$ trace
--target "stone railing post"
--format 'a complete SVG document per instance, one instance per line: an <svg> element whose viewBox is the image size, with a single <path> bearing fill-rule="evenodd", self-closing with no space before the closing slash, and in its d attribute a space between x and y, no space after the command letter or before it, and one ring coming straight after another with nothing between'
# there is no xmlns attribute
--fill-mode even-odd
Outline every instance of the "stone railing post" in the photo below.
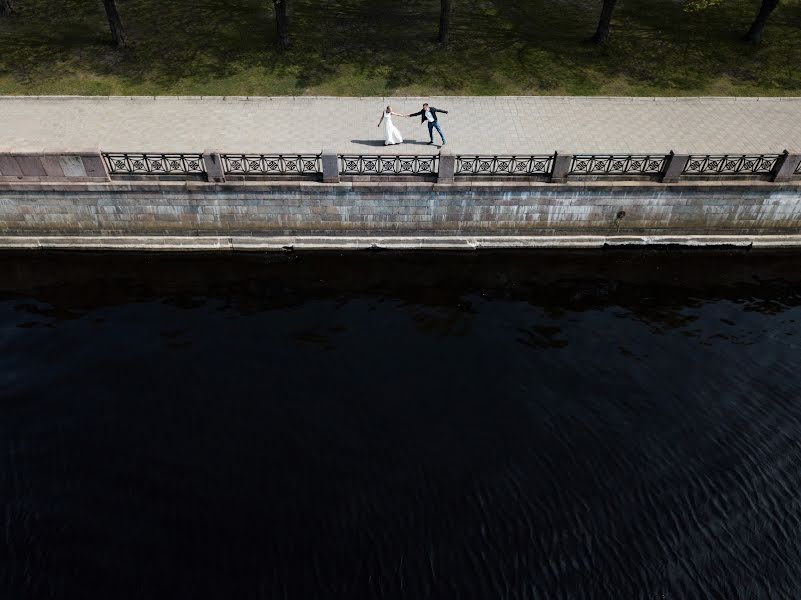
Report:
<svg viewBox="0 0 801 600"><path fill-rule="evenodd" d="M324 183L340 183L339 168L339 163L338 154L331 150L323 150L321 156L323 180Z"/></svg>
<svg viewBox="0 0 801 600"><path fill-rule="evenodd" d="M437 179L437 183L444 184L451 184L454 182L454 178L456 163L456 157L448 150L441 150L439 154L439 162Z"/></svg>
<svg viewBox="0 0 801 600"><path fill-rule="evenodd" d="M52 152L0 153L0 176L34 180L56 180L74 178L102 179L110 182L110 174L101 152L96 149L72 152L58 151Z"/></svg>
<svg viewBox="0 0 801 600"><path fill-rule="evenodd" d="M550 182L555 183L563 183L567 182L573 160L573 155L570 153L561 153L555 152L554 155L553 166L550 179Z"/></svg>
<svg viewBox="0 0 801 600"><path fill-rule="evenodd" d="M203 160L208 182L222 183L226 181L224 170L221 158L220 152L216 150L205 150L203 153Z"/></svg>
<svg viewBox="0 0 801 600"><path fill-rule="evenodd" d="M771 181L776 182L786 182L790 180L801 163L801 150L794 150L792 151L785 149L783 154L780 155L771 174Z"/></svg>
<svg viewBox="0 0 801 600"><path fill-rule="evenodd" d="M667 157L660 181L664 183L674 183L679 181L689 158L689 155L683 154L676 154L671 150Z"/></svg>
<svg viewBox="0 0 801 600"><path fill-rule="evenodd" d="M98 148L79 153L81 164L83 168L83 173L88 177L96 177L105 179L107 181L111 181L111 177L107 165L100 148ZM69 176L71 170L70 166L62 165L62 171L65 176ZM76 174L80 174L80 170L72 171ZM62 163L66 160L63 158Z"/></svg>

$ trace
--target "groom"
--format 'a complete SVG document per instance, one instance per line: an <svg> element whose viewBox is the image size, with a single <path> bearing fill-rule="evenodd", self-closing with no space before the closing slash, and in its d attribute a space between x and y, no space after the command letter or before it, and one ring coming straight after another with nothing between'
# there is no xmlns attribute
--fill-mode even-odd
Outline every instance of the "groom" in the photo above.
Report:
<svg viewBox="0 0 801 600"><path fill-rule="evenodd" d="M421 117L421 123L428 122L428 129L430 138L429 145L434 144L433 135L433 130L436 129L442 140L442 145L445 145L446 141L438 122L437 115L438 111L448 115L448 111L433 107L429 107L429 103L424 103L421 111L410 114L409 117L420 115Z"/></svg>

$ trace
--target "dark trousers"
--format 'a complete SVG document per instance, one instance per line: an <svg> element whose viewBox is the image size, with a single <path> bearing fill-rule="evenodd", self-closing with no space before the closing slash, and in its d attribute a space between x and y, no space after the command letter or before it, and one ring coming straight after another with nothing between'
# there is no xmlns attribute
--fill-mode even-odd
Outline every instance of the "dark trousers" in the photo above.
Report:
<svg viewBox="0 0 801 600"><path fill-rule="evenodd" d="M431 143L433 140L433 130L436 129L440 136L444 145L445 141L445 138L440 128L438 121L428 121L428 129Z"/></svg>

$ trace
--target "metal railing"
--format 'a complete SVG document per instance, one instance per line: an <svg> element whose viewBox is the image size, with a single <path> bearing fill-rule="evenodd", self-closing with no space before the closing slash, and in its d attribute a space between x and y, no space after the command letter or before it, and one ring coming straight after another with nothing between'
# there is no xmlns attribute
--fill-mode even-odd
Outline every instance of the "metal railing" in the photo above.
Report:
<svg viewBox="0 0 801 600"><path fill-rule="evenodd" d="M682 173L689 174L767 174L771 173L779 158L779 154L755 154L751 155L690 155Z"/></svg>
<svg viewBox="0 0 801 600"><path fill-rule="evenodd" d="M199 153L101 153L110 175L182 175L201 174L205 173L205 167L203 163L203 155Z"/></svg>
<svg viewBox="0 0 801 600"><path fill-rule="evenodd" d="M339 155L339 174L344 175L437 175L439 166L439 155Z"/></svg>
<svg viewBox="0 0 801 600"><path fill-rule="evenodd" d="M594 155L573 155L569 174L584 175L657 175L663 172L668 156L659 154L653 155L628 155L606 154Z"/></svg>
<svg viewBox="0 0 801 600"><path fill-rule="evenodd" d="M454 155L374 155L321 153L317 154L301 154L217 153L209 151L207 156L201 153L101 152L102 160L110 176L134 178L163 177L167 179L197 179L205 175L217 182L224 181L226 176L262 178L321 177L325 181L335 181L340 176L431 176L449 182L455 177L463 180L467 178L541 177L553 181L567 181L568 177L578 180L615 176L619 179L644 177L674 181L680 178L773 178L779 176L797 178L801 173L801 162L796 154L726 154L716 155L626 154Z"/></svg>
<svg viewBox="0 0 801 600"><path fill-rule="evenodd" d="M220 154L224 173L228 175L313 175L322 173L321 155L307 154Z"/></svg>
<svg viewBox="0 0 801 600"><path fill-rule="evenodd" d="M509 155L505 156L495 155L457 155L454 173L455 176L475 175L504 176L517 176L548 175L552 172L554 155L532 155L524 156Z"/></svg>

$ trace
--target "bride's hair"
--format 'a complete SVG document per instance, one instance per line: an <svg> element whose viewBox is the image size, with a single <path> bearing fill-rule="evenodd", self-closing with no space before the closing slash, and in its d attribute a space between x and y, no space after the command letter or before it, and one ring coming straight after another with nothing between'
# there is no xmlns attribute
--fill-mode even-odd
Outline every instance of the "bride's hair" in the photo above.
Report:
<svg viewBox="0 0 801 600"><path fill-rule="evenodd" d="M391 106L387 106L386 108L386 112L392 112L392 108Z"/></svg>

